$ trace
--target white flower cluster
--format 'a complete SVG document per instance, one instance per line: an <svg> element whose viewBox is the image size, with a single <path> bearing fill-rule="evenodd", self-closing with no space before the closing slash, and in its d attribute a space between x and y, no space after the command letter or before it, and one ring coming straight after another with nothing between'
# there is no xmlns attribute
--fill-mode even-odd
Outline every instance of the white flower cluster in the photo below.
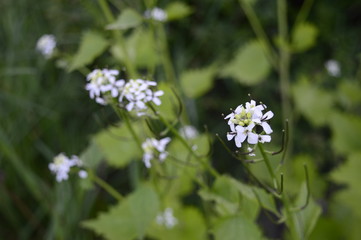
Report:
<svg viewBox="0 0 361 240"><path fill-rule="evenodd" d="M65 155L63 153L59 153L54 159L52 163L50 163L48 167L49 167L50 171L56 175L56 179L59 183L60 182L64 180L67 180L69 176L69 173L72 167L80 167L82 166L82 162L78 157L73 155L70 159ZM84 170L80 170L78 173L79 177L84 178L88 177L87 176L87 172Z"/></svg>
<svg viewBox="0 0 361 240"><path fill-rule="evenodd" d="M160 225L164 226L169 229L174 227L174 226L178 224L178 222L177 218L174 217L173 213L173 209L171 208L166 208L164 211L157 215L156 220L157 224Z"/></svg>
<svg viewBox="0 0 361 240"><path fill-rule="evenodd" d="M88 85L87 83L86 88L89 92L90 98L94 99L98 103L104 105L114 102L117 102L121 107L125 107L128 111L132 111L136 112L138 116L144 115L147 109L146 102L152 102L157 105L161 104L159 97L163 95L163 91L154 91L151 89L157 86L157 82L139 79L130 79L127 83L124 79L117 80L116 76L120 74L118 70L98 69L94 69L87 77Z"/></svg>
<svg viewBox="0 0 361 240"><path fill-rule="evenodd" d="M186 125L179 129L179 131L180 135L184 138L188 139L192 139L196 138L199 134L197 130L194 126L188 125Z"/></svg>
<svg viewBox="0 0 361 240"><path fill-rule="evenodd" d="M53 54L56 47L56 40L54 36L49 34L46 34L39 38L38 42L37 40L36 49L47 59L49 59Z"/></svg>
<svg viewBox="0 0 361 240"><path fill-rule="evenodd" d="M146 167L149 168L151 167L151 160L156 158L160 161L163 162L168 155L168 152L165 151L166 146L171 140L171 138L167 137L159 140L152 138L147 138L145 142L142 143L142 148L144 152L143 157L143 161Z"/></svg>
<svg viewBox="0 0 361 240"><path fill-rule="evenodd" d="M227 133L227 138L229 141L234 138L236 146L239 148L243 145L241 144L247 139L248 144L257 144L258 142L262 143L271 141L271 137L270 135L273 131L267 121L271 119L274 115L272 111L269 111L263 114L263 110L267 108L265 104L256 105L256 101L252 100L244 105L246 106L241 105L237 107L234 111L225 117L225 119L229 119L228 124L230 127L231 131Z"/></svg>
<svg viewBox="0 0 361 240"><path fill-rule="evenodd" d="M150 10L147 10L144 15L145 15L146 18L151 19L158 21L163 22L167 19L167 14L163 9L156 7Z"/></svg>

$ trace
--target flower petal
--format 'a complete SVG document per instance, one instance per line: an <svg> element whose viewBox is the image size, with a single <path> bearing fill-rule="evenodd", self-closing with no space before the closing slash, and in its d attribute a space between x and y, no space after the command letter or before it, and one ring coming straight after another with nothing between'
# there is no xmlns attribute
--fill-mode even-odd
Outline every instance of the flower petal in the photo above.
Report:
<svg viewBox="0 0 361 240"><path fill-rule="evenodd" d="M273 132L273 131L270 126L267 122L262 122L262 124L261 124L266 134L269 134Z"/></svg>
<svg viewBox="0 0 361 240"><path fill-rule="evenodd" d="M258 140L258 135L252 132L249 132L248 134L248 138L247 140L249 144L257 144Z"/></svg>

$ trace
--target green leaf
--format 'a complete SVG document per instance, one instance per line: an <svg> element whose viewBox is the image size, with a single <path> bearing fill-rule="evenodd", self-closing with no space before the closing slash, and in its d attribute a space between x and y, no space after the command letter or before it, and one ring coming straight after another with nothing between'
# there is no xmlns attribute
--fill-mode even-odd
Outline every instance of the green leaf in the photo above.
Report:
<svg viewBox="0 0 361 240"><path fill-rule="evenodd" d="M111 127L102 131L95 136L94 140L97 145L102 152L106 159L105 160L111 165L117 167L122 167L128 164L132 160L136 158L141 158L139 148L136 144L132 137L129 130L124 124L119 127ZM138 134L140 132L139 128L137 124L132 124Z"/></svg>
<svg viewBox="0 0 361 240"><path fill-rule="evenodd" d="M107 212L99 214L99 216L95 219L83 222L84 227L91 229L101 235L105 238L111 240L128 240L136 238L143 238L147 230L150 226L159 211L159 205L160 205L158 197L155 191L150 186L142 186L124 200L113 207Z"/></svg>
<svg viewBox="0 0 361 240"><path fill-rule="evenodd" d="M321 207L317 204L315 202L311 197L306 208L297 212L296 216L297 220L298 233L300 237L300 239L308 239L314 228L320 216L322 211ZM307 194L307 190L306 183L304 183L301 187L300 193L296 202L297 207L298 206L303 206L306 202Z"/></svg>
<svg viewBox="0 0 361 240"><path fill-rule="evenodd" d="M293 51L297 52L301 52L305 51L309 49L315 45L317 36L318 34L318 30L314 25L310 23L305 22L297 25L294 30L292 34L292 41L291 46Z"/></svg>
<svg viewBox="0 0 361 240"><path fill-rule="evenodd" d="M125 30L127 29L136 27L141 24L143 19L141 15L132 9L128 8L126 9L124 9L118 17L116 21L106 26L108 27L105 28L112 30Z"/></svg>
<svg viewBox="0 0 361 240"><path fill-rule="evenodd" d="M192 9L189 6L182 2L176 1L177 2L173 2L168 5L165 10L167 14L167 21L175 20L180 19L186 17L192 13Z"/></svg>
<svg viewBox="0 0 361 240"><path fill-rule="evenodd" d="M337 152L347 154L361 149L361 143L360 139L361 133L361 118L357 116L350 115L350 114L334 112L330 117L330 123L333 134L332 139L332 143L333 147Z"/></svg>
<svg viewBox="0 0 361 240"><path fill-rule="evenodd" d="M263 81L268 75L270 71L271 67L264 53L261 43L258 41L254 40L243 46L238 50L234 58L228 63L224 66L222 72L221 70L221 75L225 77L231 77L237 79L241 84L250 85L255 85Z"/></svg>
<svg viewBox="0 0 361 240"><path fill-rule="evenodd" d="M80 158L86 167L92 168L96 168L97 166L103 158L104 156L101 150L97 144L93 141L91 141L91 142L87 148L81 153Z"/></svg>
<svg viewBox="0 0 361 240"><path fill-rule="evenodd" d="M158 89L163 91L164 95L160 97L162 103L159 107L158 105L158 110L162 116L166 118L169 122L175 119L178 111L179 111L178 107L179 104L177 98L169 85L163 82L162 82L158 85Z"/></svg>
<svg viewBox="0 0 361 240"><path fill-rule="evenodd" d="M226 240L247 239L253 239L251 240L263 239L262 234L260 230L257 225L244 216L240 215L238 216L230 217L225 219L221 221L216 225L214 230L215 240Z"/></svg>
<svg viewBox="0 0 361 240"><path fill-rule="evenodd" d="M174 212L174 216L179 222L172 228L166 228L165 226L161 226L157 224L153 224L152 228L149 231L149 235L153 238L159 240L183 240L187 239L192 240L198 240L207 239L206 228L204 220L200 212L196 208L190 207L183 207L185 208L174 209L173 207Z"/></svg>
<svg viewBox="0 0 361 240"><path fill-rule="evenodd" d="M330 120L330 116L333 112L334 96L331 92L328 92L317 87L316 85L309 83L307 79L303 78L294 85L292 89L293 94L296 107L313 125L317 126L321 126L325 124Z"/></svg>
<svg viewBox="0 0 361 240"><path fill-rule="evenodd" d="M201 96L211 89L213 85L213 82L216 71L216 68L213 66L209 66L209 67L201 69L193 70L189 70L185 72L183 72L180 78L181 86L182 87L184 92L188 97L192 98L196 98Z"/></svg>
<svg viewBox="0 0 361 240"><path fill-rule="evenodd" d="M81 41L80 46L72 61L70 66L69 71L73 71L93 62L95 58L102 54L106 49L108 45L108 42L100 33L92 31L87 31L83 36Z"/></svg>

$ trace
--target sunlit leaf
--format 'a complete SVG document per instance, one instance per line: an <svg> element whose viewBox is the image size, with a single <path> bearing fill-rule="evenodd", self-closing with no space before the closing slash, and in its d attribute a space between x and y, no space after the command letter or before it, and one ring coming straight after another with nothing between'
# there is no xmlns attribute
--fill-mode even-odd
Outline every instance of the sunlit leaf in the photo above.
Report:
<svg viewBox="0 0 361 240"><path fill-rule="evenodd" d="M254 240L263 239L261 231L255 223L251 221L246 217L242 215L230 217L221 221L216 225L214 230L215 240L225 240L246 239L250 239Z"/></svg>
<svg viewBox="0 0 361 240"><path fill-rule="evenodd" d="M148 186L142 186L124 200L108 211L104 213L99 214L97 218L83 222L84 227L91 229L108 240L126 240L138 238L143 238L151 224L154 220L159 210L160 203L156 192Z"/></svg>
<svg viewBox="0 0 361 240"><path fill-rule="evenodd" d="M93 141L92 140L88 147L84 150L80 156L80 158L86 167L93 168L94 168L99 164L103 157L103 154L98 145Z"/></svg>
<svg viewBox="0 0 361 240"><path fill-rule="evenodd" d="M306 51L307 50L315 45L317 36L318 34L318 30L314 25L310 23L305 22L297 25L296 25L294 30L292 34L292 43L291 48L292 46L293 51L298 52Z"/></svg>
<svg viewBox="0 0 361 240"><path fill-rule="evenodd" d="M333 110L334 99L334 95L330 92L321 89L315 85L308 82L307 79L303 78L295 84L292 89L293 94L295 103L297 110L303 114L310 122L316 126L320 126L326 124L330 120L330 116Z"/></svg>
<svg viewBox="0 0 361 240"><path fill-rule="evenodd" d="M142 22L142 16L134 10L129 8L125 9L124 9L118 17L116 21L108 25L107 24L107 29L114 30L124 30L135 27L141 24Z"/></svg>
<svg viewBox="0 0 361 240"><path fill-rule="evenodd" d="M183 72L180 78L181 83L181 87L182 87L184 92L188 97L192 98L196 98L201 96L211 89L213 85L214 77L216 72L216 68L213 66L209 66L209 67L201 69L193 70L189 70L185 72Z"/></svg>
<svg viewBox="0 0 361 240"><path fill-rule="evenodd" d="M141 159L139 148L136 144L129 131L124 124L119 127L111 127L102 131L95 136L94 140L105 157L105 160L111 165L117 167L122 167L129 163L132 159ZM133 127L139 130L136 124L134 124Z"/></svg>
<svg viewBox="0 0 361 240"><path fill-rule="evenodd" d="M165 10L167 14L167 20L171 21L172 20L180 19L186 17L190 14L192 13L192 9L189 6L182 2L178 1L174 2L172 2L167 6Z"/></svg>
<svg viewBox="0 0 361 240"><path fill-rule="evenodd" d="M266 57L263 49L259 41L252 41L247 44L241 47L236 53L236 54L232 60L224 66L220 74L225 77L230 77L234 78L243 84L248 85L255 85L263 81L268 75L270 71L271 67Z"/></svg>
<svg viewBox="0 0 361 240"><path fill-rule="evenodd" d="M93 62L95 58L102 54L106 49L108 45L108 42L100 33L92 31L87 31L83 36L81 41L80 46L72 61L70 65L69 71L73 71Z"/></svg>

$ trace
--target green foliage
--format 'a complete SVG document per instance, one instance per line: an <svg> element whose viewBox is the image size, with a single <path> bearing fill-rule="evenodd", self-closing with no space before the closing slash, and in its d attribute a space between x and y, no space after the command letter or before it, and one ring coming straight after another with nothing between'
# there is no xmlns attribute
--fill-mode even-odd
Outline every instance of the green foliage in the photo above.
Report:
<svg viewBox="0 0 361 240"><path fill-rule="evenodd" d="M257 225L252 222L246 217L242 215L230 217L222 220L217 224L214 231L215 239L218 240L224 240L245 239L252 239L256 240L259 239L263 239L262 234Z"/></svg>
<svg viewBox="0 0 361 240"><path fill-rule="evenodd" d="M316 86L311 84L306 78L301 78L293 87L293 91L294 99L297 110L303 114L310 122L316 126L320 126L324 125L329 122L331 113L333 112L334 99L334 95L330 92L321 89Z"/></svg>
<svg viewBox="0 0 361 240"><path fill-rule="evenodd" d="M239 48L236 53L234 57L230 62L225 65L221 71L221 75L226 77L230 77L234 78L242 84L249 85L254 85L258 84L264 80L268 75L271 69L270 63L268 61L264 52L264 49L259 41L254 40Z"/></svg>
<svg viewBox="0 0 361 240"><path fill-rule="evenodd" d="M142 186L124 200L113 207L107 212L99 215L96 219L83 222L83 226L93 230L107 239L111 240L114 239L120 240L122 239L127 240L137 238L142 238L145 234L150 225L155 218L159 210L160 203L156 192L149 186Z"/></svg>
<svg viewBox="0 0 361 240"><path fill-rule="evenodd" d="M180 78L181 85L185 94L189 97L192 98L196 98L201 96L211 89L213 85L214 78L216 71L216 70L215 66L211 66L202 69L190 70L183 72Z"/></svg>
<svg viewBox="0 0 361 240"><path fill-rule="evenodd" d="M123 10L114 23L109 24L106 28L110 30L127 30L127 29L136 27L142 23L142 16L134 10L130 8L128 8Z"/></svg>
<svg viewBox="0 0 361 240"><path fill-rule="evenodd" d="M307 22L303 22L295 26L295 27L292 34L292 38L291 49L295 52L302 52L307 50L311 48L315 45L318 33L318 31L317 27L312 24Z"/></svg>
<svg viewBox="0 0 361 240"><path fill-rule="evenodd" d="M95 58L102 54L106 49L108 46L108 42L104 36L98 32L93 31L89 31L84 33L78 50L71 62L69 69L69 71L73 71L74 70L79 69L93 62Z"/></svg>
<svg viewBox="0 0 361 240"><path fill-rule="evenodd" d="M165 10L167 14L167 19L168 21L180 19L186 17L192 13L192 9L189 6L182 2L178 1L173 1L175 2L172 2L168 5L167 6Z"/></svg>
<svg viewBox="0 0 361 240"><path fill-rule="evenodd" d="M134 141L130 132L123 123L120 127L111 127L102 131L93 137L97 147L105 157L105 160L111 165L117 167L123 167L127 165L131 161L135 159L139 159L140 155L138 148L135 141ZM136 127L137 132L140 132L140 128Z"/></svg>

